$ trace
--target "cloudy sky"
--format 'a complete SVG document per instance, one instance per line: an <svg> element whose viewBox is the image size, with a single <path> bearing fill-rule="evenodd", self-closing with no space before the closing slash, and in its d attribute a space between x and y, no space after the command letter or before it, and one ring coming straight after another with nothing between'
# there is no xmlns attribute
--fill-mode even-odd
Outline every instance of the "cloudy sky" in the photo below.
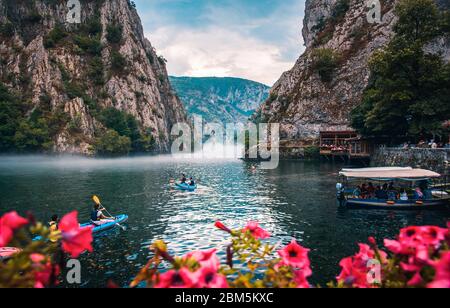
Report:
<svg viewBox="0 0 450 308"><path fill-rule="evenodd" d="M272 85L280 76L283 72L291 68L300 54L304 49L301 34L301 28L304 11L304 0L142 0L135 0L145 29L146 35L160 54L168 60L168 69L170 74L176 76L194 76L241 77Z"/></svg>

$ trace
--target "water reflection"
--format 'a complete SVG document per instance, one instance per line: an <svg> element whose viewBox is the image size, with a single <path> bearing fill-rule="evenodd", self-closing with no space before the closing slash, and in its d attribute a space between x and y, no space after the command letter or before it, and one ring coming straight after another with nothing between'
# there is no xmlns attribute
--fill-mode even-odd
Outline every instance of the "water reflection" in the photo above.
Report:
<svg viewBox="0 0 450 308"><path fill-rule="evenodd" d="M127 213L130 217L127 231L115 230L103 235L95 240L94 253L82 256L83 272L83 286L104 286L110 278L124 286L128 285L130 280L147 261L149 257L148 247L156 238L167 241L173 254L181 255L192 249L204 249L215 247L222 251L227 242L226 235L212 226L217 219L234 228L241 227L247 220L257 220L274 235L272 241L287 243L293 236L312 249L311 256L314 273L313 282L324 284L339 272L338 262L341 258L355 252L357 242L365 241L371 235L381 238L394 236L401 227L412 224L435 224L444 225L450 216L448 212L393 212L389 211L339 210L335 201L335 181L340 165L290 161L282 162L277 170L252 170L251 164L240 161L214 161L196 162L176 160L166 157L101 160L68 158L27 157L23 158L3 157L0 161L0 213L14 208L23 213L31 209L40 220L46 221L54 213L62 214L74 209L79 211L81 220L89 220L90 197L94 194L100 195L105 206L113 213ZM171 190L168 184L169 179L178 176L183 172L199 179L199 190L194 193Z"/></svg>

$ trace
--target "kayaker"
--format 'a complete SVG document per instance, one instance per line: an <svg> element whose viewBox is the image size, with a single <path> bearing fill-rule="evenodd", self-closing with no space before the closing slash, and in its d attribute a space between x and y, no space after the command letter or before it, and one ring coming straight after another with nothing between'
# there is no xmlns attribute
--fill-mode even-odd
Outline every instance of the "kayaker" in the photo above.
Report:
<svg viewBox="0 0 450 308"><path fill-rule="evenodd" d="M186 176L187 175L183 174L182 173L181 184L185 184L187 180Z"/></svg>
<svg viewBox="0 0 450 308"><path fill-rule="evenodd" d="M51 221L49 223L49 229L51 232L55 232L58 231L58 224L59 220L58 215L57 216L56 214L51 217Z"/></svg>
<svg viewBox="0 0 450 308"><path fill-rule="evenodd" d="M196 184L193 178L191 176L189 185L191 186L195 186Z"/></svg>
<svg viewBox="0 0 450 308"><path fill-rule="evenodd" d="M99 204L94 204L93 211L92 209L91 216L91 222L97 226L112 222L116 221L111 217L105 216L103 213L101 208Z"/></svg>

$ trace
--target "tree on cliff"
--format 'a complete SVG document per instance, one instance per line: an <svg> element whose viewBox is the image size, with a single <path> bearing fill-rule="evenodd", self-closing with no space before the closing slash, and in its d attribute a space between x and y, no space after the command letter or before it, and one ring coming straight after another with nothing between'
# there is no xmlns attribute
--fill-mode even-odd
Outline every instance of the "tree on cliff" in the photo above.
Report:
<svg viewBox="0 0 450 308"><path fill-rule="evenodd" d="M431 54L424 51L424 46L434 38L449 31L445 21L449 12L441 13L432 0L401 0L394 11L398 17L398 22L394 28L395 36L385 50L375 53L370 62L371 76L371 81L363 96L362 104L352 112L352 126L364 135L388 140L392 143L404 140L412 140L429 136L438 136L444 133L442 123L450 117L450 65L445 63L439 55Z"/></svg>

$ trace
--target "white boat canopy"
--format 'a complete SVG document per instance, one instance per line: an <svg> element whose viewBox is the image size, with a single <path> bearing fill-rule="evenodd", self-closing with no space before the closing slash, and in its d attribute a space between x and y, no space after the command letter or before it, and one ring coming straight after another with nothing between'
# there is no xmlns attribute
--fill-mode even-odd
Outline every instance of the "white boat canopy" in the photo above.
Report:
<svg viewBox="0 0 450 308"><path fill-rule="evenodd" d="M351 169L344 169L339 173L340 175L348 178L369 179L421 179L438 178L442 176L435 172L429 170L421 169L406 168L390 167L384 168L373 168Z"/></svg>

